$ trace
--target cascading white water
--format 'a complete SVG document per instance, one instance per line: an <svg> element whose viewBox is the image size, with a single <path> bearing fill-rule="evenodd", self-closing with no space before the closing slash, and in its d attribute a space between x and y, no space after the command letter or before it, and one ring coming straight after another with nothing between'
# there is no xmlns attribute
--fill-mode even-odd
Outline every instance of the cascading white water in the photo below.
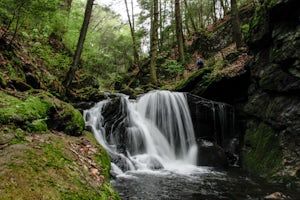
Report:
<svg viewBox="0 0 300 200"><path fill-rule="evenodd" d="M126 157L121 155L129 164L129 169L141 169L156 168L161 165L165 168L173 164L183 163L196 165L197 157L197 147L194 134L193 126L185 95L181 93L165 91L153 91L142 96L136 101L131 101L125 96L121 96L121 112L125 114L125 119L116 119L112 127L116 127L120 123L126 122L124 127L126 136L121 136L126 139ZM105 130L105 120L102 114L102 109L108 104L110 100L105 100L100 102L92 108L84 112L84 117L86 121L86 125L91 127L94 134L99 143L102 145L111 153L120 155L116 147L118 139L115 133L110 132L115 129Z"/></svg>

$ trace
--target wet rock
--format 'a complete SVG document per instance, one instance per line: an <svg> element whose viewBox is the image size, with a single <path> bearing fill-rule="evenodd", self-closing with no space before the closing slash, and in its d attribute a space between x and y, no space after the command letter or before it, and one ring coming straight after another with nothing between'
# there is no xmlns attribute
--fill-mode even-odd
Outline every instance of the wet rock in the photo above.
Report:
<svg viewBox="0 0 300 200"><path fill-rule="evenodd" d="M125 172L133 169L131 168L135 168L134 167L132 163L128 158L121 154L115 154L111 152L109 153L111 161L111 162L115 164L118 168L122 170L122 172Z"/></svg>
<svg viewBox="0 0 300 200"><path fill-rule="evenodd" d="M226 168L228 167L228 163L225 152L224 151L221 147L216 144L205 140L202 140L198 142L198 158L197 165L202 166L207 166L219 168Z"/></svg>
<svg viewBox="0 0 300 200"><path fill-rule="evenodd" d="M126 109L127 111L127 106L125 100L119 97L117 97L113 99L103 107L102 113L104 121L104 127L107 132L106 136L107 141L111 141L109 140L113 138L114 142L116 143L118 152L125 154L127 149L127 135L128 119Z"/></svg>
<svg viewBox="0 0 300 200"><path fill-rule="evenodd" d="M216 142L220 146L224 148L225 146L225 141L229 141L236 136L235 123L235 113L234 109L231 105L219 102L217 102L194 95L187 93L187 98L193 124L195 133L196 140L206 139L207 140Z"/></svg>
<svg viewBox="0 0 300 200"><path fill-rule="evenodd" d="M165 168L163 166L156 158L152 157L151 157L147 164L148 168L153 170L157 170Z"/></svg>
<svg viewBox="0 0 300 200"><path fill-rule="evenodd" d="M282 200L291 199L289 198L282 193L280 192L275 192L273 193L268 195L264 197L264 200Z"/></svg>
<svg viewBox="0 0 300 200"><path fill-rule="evenodd" d="M152 156L144 155L146 156L140 155L142 156L133 156L133 161L135 165L137 165L138 167L139 168L144 168L141 166L138 166L138 165L145 165L143 166L149 168L147 169L156 170L163 169L164 167L160 161L156 158Z"/></svg>

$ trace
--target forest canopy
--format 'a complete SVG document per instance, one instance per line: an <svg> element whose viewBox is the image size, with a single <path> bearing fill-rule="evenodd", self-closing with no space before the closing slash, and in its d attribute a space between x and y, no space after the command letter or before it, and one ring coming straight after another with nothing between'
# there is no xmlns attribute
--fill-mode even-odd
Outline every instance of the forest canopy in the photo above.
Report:
<svg viewBox="0 0 300 200"><path fill-rule="evenodd" d="M156 83L166 81L173 81L184 72L188 65L194 62L193 52L189 48L189 41L193 40L195 35L205 33L207 28L212 24L225 17L231 10L232 0L182 0L157 0L151 1L137 0L138 10L133 1L111 0L111 4L123 5L122 13L126 12L127 19L120 15L120 10L112 10L109 6L101 4L101 1L93 1L93 9L85 41L79 69L96 79L101 88L109 89L118 81L129 85L135 82L137 85L141 83ZM59 64L61 69L66 71L70 66L72 62L71 58L75 51L85 11L86 0L0 0L0 22L6 26L5 32L13 32L12 42L18 34L27 39L32 50L54 67ZM64 51L69 52L69 56L62 56L54 57L49 56L49 49L48 40L54 38L62 41ZM256 0L240 0L236 2L239 7L247 3L257 4ZM129 80L142 74L148 80Z"/></svg>

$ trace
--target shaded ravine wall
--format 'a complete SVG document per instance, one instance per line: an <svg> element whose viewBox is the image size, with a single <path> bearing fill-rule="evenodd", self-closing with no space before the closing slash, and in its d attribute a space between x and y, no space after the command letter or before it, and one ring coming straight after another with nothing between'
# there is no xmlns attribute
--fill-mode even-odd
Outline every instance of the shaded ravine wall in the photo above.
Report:
<svg viewBox="0 0 300 200"><path fill-rule="evenodd" d="M247 44L249 48L249 53L253 58L245 67L243 73L233 77L225 77L220 80L211 80L208 87L205 87L206 79L203 77L211 72L204 71L195 76L190 78L187 83L176 91L183 91L192 93L211 100L225 102L233 105L236 111L237 130L242 142L240 152L242 159L241 161L242 167L252 174L264 177L270 181L283 182L289 185L300 186L300 90L300 11L299 0L273 0L271 1L263 1L263 4L257 7L250 24L250 31L247 35ZM206 128L204 123L201 128Z"/></svg>
<svg viewBox="0 0 300 200"><path fill-rule="evenodd" d="M243 157L243 167L253 174L257 174L268 178L273 181L284 182L290 185L295 183L299 185L300 181L300 84L300 11L299 0L276 0L278 1L265 2L254 17L252 26L248 43L249 49L254 56L253 60L248 65L250 73L250 84L248 88L248 100L243 109L247 120L244 140Z"/></svg>
<svg viewBox="0 0 300 200"><path fill-rule="evenodd" d="M258 175L266 178L270 181L283 182L296 187L300 185L300 89L300 8L298 0L275 0L273 1L265 1L261 7L257 8L256 14L252 19L250 26L250 31L248 38L249 53L253 55L253 59L245 67L245 72L243 76L224 79L210 83L210 87L206 88L204 92L196 94L206 98L218 101L226 102L234 106L236 110L237 127L242 143L241 153L242 157L242 167L254 175ZM187 91L200 91L196 84Z"/></svg>

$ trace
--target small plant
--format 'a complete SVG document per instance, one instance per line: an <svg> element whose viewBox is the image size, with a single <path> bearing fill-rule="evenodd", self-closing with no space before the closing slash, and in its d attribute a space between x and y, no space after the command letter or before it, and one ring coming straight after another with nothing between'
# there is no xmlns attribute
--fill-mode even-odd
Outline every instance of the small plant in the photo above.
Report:
<svg viewBox="0 0 300 200"><path fill-rule="evenodd" d="M184 70L184 68L181 63L180 63L175 60L166 60L166 61L162 66L162 70L163 70L162 74L164 74L164 78L174 78L180 74L182 74Z"/></svg>

